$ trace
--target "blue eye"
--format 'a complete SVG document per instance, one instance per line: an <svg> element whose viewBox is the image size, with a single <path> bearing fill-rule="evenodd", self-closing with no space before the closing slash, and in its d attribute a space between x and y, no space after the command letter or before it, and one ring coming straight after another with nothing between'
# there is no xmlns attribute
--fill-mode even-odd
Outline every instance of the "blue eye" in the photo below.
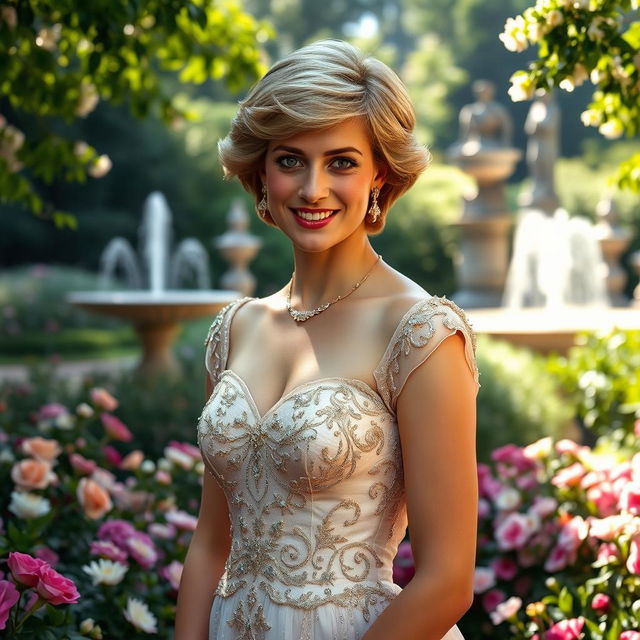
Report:
<svg viewBox="0 0 640 640"><path fill-rule="evenodd" d="M284 168L288 169L297 167L299 163L299 159L297 157L288 155L289 156L282 156L277 158L276 162Z"/></svg>
<svg viewBox="0 0 640 640"><path fill-rule="evenodd" d="M350 158L344 157L338 157L333 160L334 167L341 170L345 169L349 169L358 166L356 162Z"/></svg>

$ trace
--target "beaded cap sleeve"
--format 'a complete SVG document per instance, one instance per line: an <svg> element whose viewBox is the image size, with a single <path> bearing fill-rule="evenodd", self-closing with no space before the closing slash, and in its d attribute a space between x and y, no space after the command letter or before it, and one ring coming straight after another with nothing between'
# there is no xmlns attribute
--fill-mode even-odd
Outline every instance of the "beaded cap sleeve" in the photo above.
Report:
<svg viewBox="0 0 640 640"><path fill-rule="evenodd" d="M220 376L226 367L227 358L229 349L229 338L231 319L239 307L252 298L244 297L230 303L221 309L213 321L210 327L204 343L206 348L205 355L205 365L214 387L218 383Z"/></svg>
<svg viewBox="0 0 640 640"><path fill-rule="evenodd" d="M465 353L466 361L473 375L477 391L479 387L479 374L476 363L475 354L476 345L474 333L463 310L446 298L433 296L416 303L406 312L395 331L383 356L374 373L374 377L381 397L388 408L395 413L397 400L410 374L427 359L446 338L459 331L465 339Z"/></svg>

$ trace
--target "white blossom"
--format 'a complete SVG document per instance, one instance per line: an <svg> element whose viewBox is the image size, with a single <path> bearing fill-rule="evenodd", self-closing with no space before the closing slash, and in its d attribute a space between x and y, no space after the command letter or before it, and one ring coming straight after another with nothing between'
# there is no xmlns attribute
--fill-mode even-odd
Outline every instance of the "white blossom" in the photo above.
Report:
<svg viewBox="0 0 640 640"><path fill-rule="evenodd" d="M506 620L517 613L522 604L522 600L517 597L511 597L506 601L497 605L495 611L489 614L494 625L497 625Z"/></svg>
<svg viewBox="0 0 640 640"><path fill-rule="evenodd" d="M91 577L94 585L103 584L112 586L120 583L123 579L128 569L126 565L119 562L102 558L97 561L93 561L89 564L82 567L82 570Z"/></svg>
<svg viewBox="0 0 640 640"><path fill-rule="evenodd" d="M136 628L146 633L153 634L157 634L157 619L150 611L147 604L135 598L129 598L124 613L125 618Z"/></svg>
<svg viewBox="0 0 640 640"><path fill-rule="evenodd" d="M581 117L582 123L586 126L599 126L602 121L602 114L597 110L593 109L589 109L582 112Z"/></svg>
<svg viewBox="0 0 640 640"><path fill-rule="evenodd" d="M622 123L619 119L615 118L602 123L599 127L599 132L605 137L609 139L613 139L621 137L624 132L624 127Z"/></svg>
<svg viewBox="0 0 640 640"><path fill-rule="evenodd" d="M535 92L535 86L526 73L517 73L512 76L510 80L512 84L508 91L509 96L513 102L516 102L533 99Z"/></svg>
<svg viewBox="0 0 640 640"><path fill-rule="evenodd" d="M97 105L99 100L99 96L95 86L92 83L84 82L80 85L80 94L77 106L75 112L78 117L85 117L94 110Z"/></svg>
<svg viewBox="0 0 640 640"><path fill-rule="evenodd" d="M108 155L103 154L96 158L93 164L88 170L89 175L95 178L100 178L105 176L109 172L112 167L112 163Z"/></svg>
<svg viewBox="0 0 640 640"><path fill-rule="evenodd" d="M558 26L564 22L564 15L559 9L555 9L551 11L546 15L546 22L550 29L552 29Z"/></svg>
<svg viewBox="0 0 640 640"><path fill-rule="evenodd" d="M499 36L499 38L507 49L511 51L518 52L524 51L528 47L527 30L527 25L523 17L519 15L515 18L508 18L504 26L504 31Z"/></svg>
<svg viewBox="0 0 640 640"><path fill-rule="evenodd" d="M11 495L11 501L8 509L19 518L28 519L39 517L47 514L50 510L50 503L47 499L36 494L25 492L13 491Z"/></svg>

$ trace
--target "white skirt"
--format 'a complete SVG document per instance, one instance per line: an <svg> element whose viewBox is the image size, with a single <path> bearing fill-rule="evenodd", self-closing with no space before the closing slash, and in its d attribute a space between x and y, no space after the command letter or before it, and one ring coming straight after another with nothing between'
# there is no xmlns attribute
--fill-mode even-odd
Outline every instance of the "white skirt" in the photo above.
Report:
<svg viewBox="0 0 640 640"><path fill-rule="evenodd" d="M362 611L356 608L341 607L331 603L321 605L312 609L306 609L274 603L266 596L249 609L246 603L246 594L241 591L229 597L215 596L211 610L209 632L209 640L360 640L375 620L390 603L382 598L375 604L369 604L369 620L365 620ZM465 640L455 625L441 640Z"/></svg>

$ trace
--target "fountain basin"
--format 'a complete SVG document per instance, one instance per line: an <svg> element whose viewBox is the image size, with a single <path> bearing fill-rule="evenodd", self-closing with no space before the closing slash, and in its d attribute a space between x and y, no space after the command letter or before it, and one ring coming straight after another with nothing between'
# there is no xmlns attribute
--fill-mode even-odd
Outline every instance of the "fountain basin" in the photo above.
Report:
<svg viewBox="0 0 640 640"><path fill-rule="evenodd" d="M528 308L516 309L502 308L468 309L467 314L475 332L479 334L487 334L494 338L503 339L517 346L530 348L543 354L555 353L566 355L570 347L575 344L576 335L583 331L599 331L608 332L615 328L626 330L640 330L640 309L573 306L559 309L547 308Z"/></svg>
<svg viewBox="0 0 640 640"><path fill-rule="evenodd" d="M172 352L172 347L178 334L181 322L207 316L213 318L222 307L241 296L237 291L227 290L167 290L160 292L145 290L131 291L75 292L68 295L68 302L92 312L119 318L132 323L143 347L142 357L138 365L138 371L145 375L160 373L174 374L179 372L179 367Z"/></svg>

